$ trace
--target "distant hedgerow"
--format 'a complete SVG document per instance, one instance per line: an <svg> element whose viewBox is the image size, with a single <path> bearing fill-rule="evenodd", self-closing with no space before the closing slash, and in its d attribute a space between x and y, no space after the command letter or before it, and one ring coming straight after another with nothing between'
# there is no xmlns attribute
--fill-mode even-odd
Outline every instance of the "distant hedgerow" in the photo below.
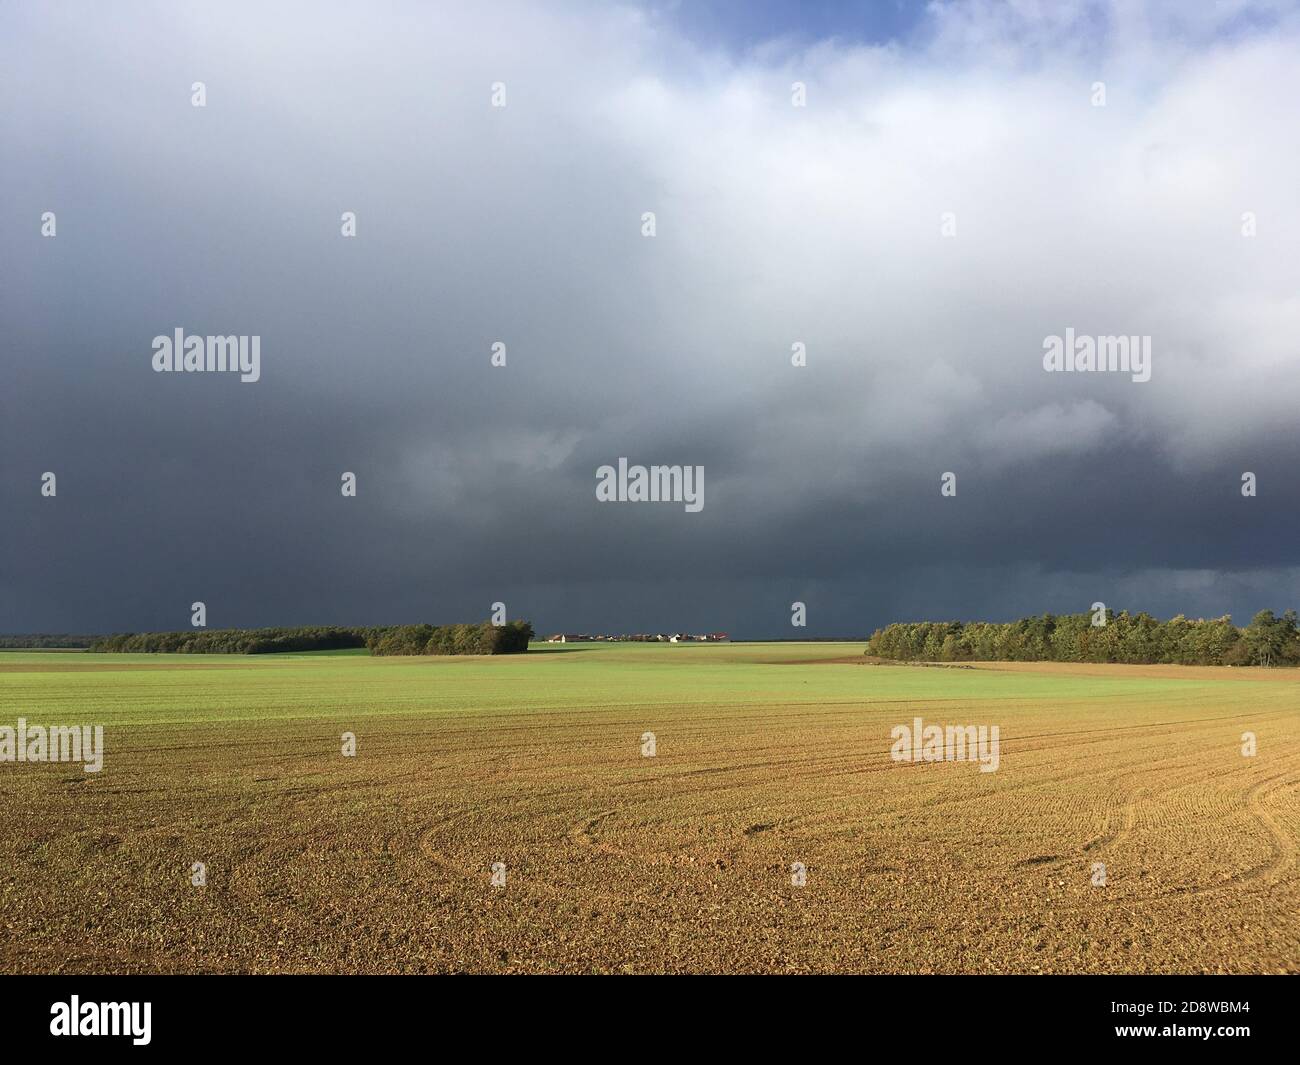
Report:
<svg viewBox="0 0 1300 1065"><path fill-rule="evenodd" d="M332 650L364 647L373 629L337 627L317 627L206 630L200 629L153 633L128 633L99 638L88 648L93 652L228 654L251 654L319 650Z"/></svg>
<svg viewBox="0 0 1300 1065"><path fill-rule="evenodd" d="M524 620L495 625L490 622L436 626L426 624L397 626L376 633L365 643L372 655L489 655L526 652L534 633L532 625Z"/></svg>
<svg viewBox="0 0 1300 1065"><path fill-rule="evenodd" d="M0 636L0 648L11 649L36 648L61 648L78 649L87 648L100 637L92 635L54 634L10 634Z"/></svg>
<svg viewBox="0 0 1300 1065"><path fill-rule="evenodd" d="M518 621L495 626L490 623L440 626L412 625L361 628L317 627L206 630L200 629L153 633L130 633L96 638L89 648L91 652L132 653L252 654L368 648L372 655L447 655L520 653L526 651L534 633L530 623Z"/></svg>
<svg viewBox="0 0 1300 1065"><path fill-rule="evenodd" d="M1258 613L1244 630L1234 625L1229 615L1216 619L1190 620L1181 615L1163 622L1148 614L1105 611L1105 625L1094 624L1094 614L1042 615L1005 623L971 622L936 622L894 623L876 631L867 643L866 655L902 661L1061 661L1146 664L1279 665L1300 663L1300 642L1296 611L1288 610L1279 618L1268 609Z"/></svg>

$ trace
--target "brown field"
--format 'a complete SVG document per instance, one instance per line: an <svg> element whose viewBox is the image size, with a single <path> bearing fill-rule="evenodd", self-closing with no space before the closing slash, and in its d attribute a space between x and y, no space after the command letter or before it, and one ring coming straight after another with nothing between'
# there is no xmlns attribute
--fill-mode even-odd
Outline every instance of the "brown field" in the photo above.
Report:
<svg viewBox="0 0 1300 1065"><path fill-rule="evenodd" d="M493 660L376 660L348 655L199 661L129 656L0 656L0 724L103 722L108 740L104 771L86 775L78 765L0 765L0 968L10 972L1300 972L1300 674L1279 670L997 664L970 670L863 665L853 646L739 645L730 648L600 647ZM999 724L1002 767L985 775L970 764L898 764L888 758L890 728L920 715L932 723ZM340 756L342 731L357 733L358 757ZM207 886L190 885L191 862L207 864ZM643 731L656 732L657 756L640 756ZM1241 756L1242 731L1257 734L1258 755ZM807 866L806 886L791 885L792 862ZM504 889L489 882L496 861L508 868ZM1107 886L1092 886L1093 863L1106 864Z"/></svg>

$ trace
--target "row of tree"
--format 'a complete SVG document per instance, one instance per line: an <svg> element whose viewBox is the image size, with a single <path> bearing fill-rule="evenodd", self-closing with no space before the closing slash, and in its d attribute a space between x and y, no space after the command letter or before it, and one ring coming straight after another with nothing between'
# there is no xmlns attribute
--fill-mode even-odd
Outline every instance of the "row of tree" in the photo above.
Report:
<svg viewBox="0 0 1300 1065"><path fill-rule="evenodd" d="M252 654L356 648L365 647L371 635L380 629L308 626L291 628L233 629L194 629L170 632L130 633L98 638L88 648L93 652L226 654Z"/></svg>
<svg viewBox="0 0 1300 1065"><path fill-rule="evenodd" d="M254 654L367 648L372 655L449 655L517 653L526 651L534 632L529 622L515 621L496 626L490 622L441 626L415 625L373 627L313 627L209 630L199 629L172 632L132 633L86 639L92 652L221 654Z"/></svg>
<svg viewBox="0 0 1300 1065"><path fill-rule="evenodd" d="M426 624L397 626L375 632L365 643L372 655L490 655L526 652L534 633L531 623L524 621L509 621L498 626L490 622L436 626Z"/></svg>
<svg viewBox="0 0 1300 1065"><path fill-rule="evenodd" d="M0 648L12 649L25 648L73 648L82 649L86 648L99 637L91 635L58 634L11 634L9 635L0 635Z"/></svg>
<svg viewBox="0 0 1300 1065"><path fill-rule="evenodd" d="M1094 613L1037 616L1006 623L970 622L895 623L876 631L867 643L866 655L901 661L1057 661L1275 666L1300 663L1300 637L1295 609L1276 617L1271 609L1259 612L1245 629L1235 626L1230 617L1190 620L1182 615L1163 622L1146 613L1101 611Z"/></svg>

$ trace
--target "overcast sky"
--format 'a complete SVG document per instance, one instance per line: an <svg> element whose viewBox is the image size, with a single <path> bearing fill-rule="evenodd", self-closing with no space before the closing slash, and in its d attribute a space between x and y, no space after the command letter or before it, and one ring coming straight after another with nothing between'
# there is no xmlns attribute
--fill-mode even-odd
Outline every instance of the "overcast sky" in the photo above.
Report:
<svg viewBox="0 0 1300 1065"><path fill-rule="evenodd" d="M542 631L725 630L742 637L864 634L891 620L1007 617L1108 607L1209 616L1299 605L1300 423L1300 14L1290 3L812 5L800 19L778 4L212 4L6 3L0 11L0 632L187 628L192 601L206 602L209 626L479 620L499 601ZM261 336L261 377L153 372L153 338L175 331ZM634 463L704 466L704 505L599 502L595 470L624 456ZM1044 338L1065 333L1151 337L1151 376L1044 371ZM790 627L792 602L807 603L807 629ZM357 474L357 497L341 496L342 472ZM57 474L57 496L41 496L42 473ZM1242 496L1243 472L1257 474L1257 496Z"/></svg>

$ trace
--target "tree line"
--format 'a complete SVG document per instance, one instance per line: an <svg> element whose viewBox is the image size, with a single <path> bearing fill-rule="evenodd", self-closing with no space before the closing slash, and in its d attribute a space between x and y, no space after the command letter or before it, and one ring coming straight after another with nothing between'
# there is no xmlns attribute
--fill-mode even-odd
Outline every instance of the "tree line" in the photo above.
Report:
<svg viewBox="0 0 1300 1065"><path fill-rule="evenodd" d="M170 632L129 633L93 638L88 650L95 653L256 654L367 648L372 655L429 654L499 654L525 652L534 633L530 623L517 621L494 626L490 621L475 625L413 625L370 627L318 626L215 630L195 629Z"/></svg>
<svg viewBox="0 0 1300 1065"><path fill-rule="evenodd" d="M11 649L34 648L64 648L85 649L99 637L91 635L59 634L10 634L0 636L0 648Z"/></svg>
<svg viewBox="0 0 1300 1065"><path fill-rule="evenodd" d="M526 652L535 632L528 621L509 621L497 626L490 622L434 626L428 624L396 626L377 632L365 643L372 655L490 655Z"/></svg>
<svg viewBox="0 0 1300 1065"><path fill-rule="evenodd" d="M1300 636L1295 609L1276 617L1271 609L1258 612L1246 628L1234 626L1231 616L1191 620L1181 614L1165 622L1145 613L1101 611L1094 613L1034 616L1005 623L975 622L933 622L895 623L875 631L868 641L865 655L901 661L1051 661L1148 664L1246 665L1274 666L1300 664Z"/></svg>
<svg viewBox="0 0 1300 1065"><path fill-rule="evenodd" d="M98 638L89 646L91 652L220 654L254 654L319 650L333 650L365 647L367 639L373 630L330 626L305 626L250 629L196 629L166 632L127 633Z"/></svg>

